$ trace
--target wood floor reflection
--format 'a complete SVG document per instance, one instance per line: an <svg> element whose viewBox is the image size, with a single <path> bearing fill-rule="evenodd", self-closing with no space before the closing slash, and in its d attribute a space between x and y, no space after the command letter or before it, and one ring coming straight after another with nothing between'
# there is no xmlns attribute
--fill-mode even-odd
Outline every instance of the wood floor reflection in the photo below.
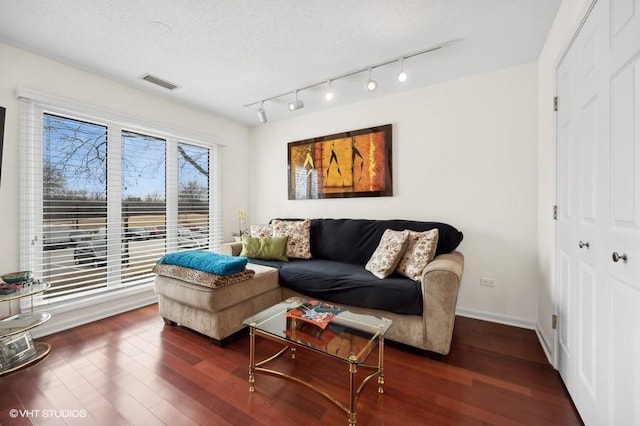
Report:
<svg viewBox="0 0 640 426"><path fill-rule="evenodd" d="M165 326L158 314L156 304L40 339L53 345L49 357L26 370L0 378L0 425L41 425L191 425L347 425L347 416L327 401L299 385L263 375L256 376L256 393L248 393L248 336L244 335L220 349L203 336L180 327ZM451 353L445 358L435 359L397 345L387 344L385 348L385 393L379 396L376 385L371 383L364 388L358 404L358 425L516 425L577 425L581 422L556 371L549 365L533 331L461 317L457 317ZM279 366L310 381L346 402L348 382L347 367L342 363L304 351L298 351L296 360L278 359ZM278 348L273 342L258 341L258 356L266 356Z"/></svg>

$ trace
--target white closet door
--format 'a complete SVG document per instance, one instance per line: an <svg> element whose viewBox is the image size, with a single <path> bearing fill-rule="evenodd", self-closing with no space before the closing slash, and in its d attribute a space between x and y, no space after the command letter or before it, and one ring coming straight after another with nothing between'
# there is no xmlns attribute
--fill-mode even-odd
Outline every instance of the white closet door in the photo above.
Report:
<svg viewBox="0 0 640 426"><path fill-rule="evenodd" d="M608 325L609 373L609 413L607 423L613 425L640 425L640 110L640 0L612 0L610 11L610 35L611 57L609 73L610 95L610 178L608 182L610 194L607 251L607 282L610 303Z"/></svg>
<svg viewBox="0 0 640 426"><path fill-rule="evenodd" d="M558 213L557 242L559 336L559 371L586 425L602 425L606 419L607 391L607 311L606 263L602 260L607 255L608 193L608 111L609 107L608 70L609 51L608 2L603 0L597 3L558 69L558 92L559 102L557 144L558 173L557 178Z"/></svg>
<svg viewBox="0 0 640 426"><path fill-rule="evenodd" d="M604 0L596 4L576 41L580 86L578 90L576 106L580 124L579 132L578 213L578 241L588 242L589 246L584 245L578 252L576 277L577 283L576 347L577 351L575 401L587 424L602 425L606 418L607 394L607 333L606 319L608 314L606 272L608 208L608 169L609 105L608 74L609 49L608 2Z"/></svg>
<svg viewBox="0 0 640 426"><path fill-rule="evenodd" d="M576 274L576 258L579 247L576 243L577 233L577 208L578 192L576 186L577 182L578 156L577 119L574 107L577 81L574 51L570 51L557 68L557 94L560 104L557 116L557 261L557 275L558 289L556 296L558 323L558 369L570 394L575 387L575 364L574 357L577 298L575 278Z"/></svg>

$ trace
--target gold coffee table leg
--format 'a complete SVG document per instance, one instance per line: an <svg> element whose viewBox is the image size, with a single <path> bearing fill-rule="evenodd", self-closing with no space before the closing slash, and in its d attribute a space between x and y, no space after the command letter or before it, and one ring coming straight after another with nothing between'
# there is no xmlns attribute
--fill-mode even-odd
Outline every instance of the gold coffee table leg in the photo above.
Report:
<svg viewBox="0 0 640 426"><path fill-rule="evenodd" d="M384 356L384 339L381 335L379 338L379 352L378 369L379 375L377 380L378 384L378 392L382 394L384 391L384 360L383 362Z"/></svg>
<svg viewBox="0 0 640 426"><path fill-rule="evenodd" d="M249 329L250 339L250 355L249 376L249 392L255 392L255 324L251 324Z"/></svg>
<svg viewBox="0 0 640 426"><path fill-rule="evenodd" d="M357 358L354 354L350 356L349 373L349 388L350 392L349 411L349 425L356 425L356 410L357 398L356 383L357 363L356 365Z"/></svg>

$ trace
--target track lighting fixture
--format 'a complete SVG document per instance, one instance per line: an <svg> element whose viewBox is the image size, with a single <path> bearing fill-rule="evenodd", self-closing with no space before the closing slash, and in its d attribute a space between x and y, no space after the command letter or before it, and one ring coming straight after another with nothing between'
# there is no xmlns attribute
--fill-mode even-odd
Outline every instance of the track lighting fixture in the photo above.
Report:
<svg viewBox="0 0 640 426"><path fill-rule="evenodd" d="M371 76L372 72L372 68L369 68L369 79L366 85L367 90L371 92L375 91L377 88L377 82L374 80L373 80Z"/></svg>
<svg viewBox="0 0 640 426"><path fill-rule="evenodd" d="M366 83L366 89L371 92L377 90L377 82L372 79L372 70L378 68L399 62L400 68L397 78L400 83L404 83L408 80L408 76L404 69L404 61L411 58L441 49L457 42L462 41L461 39L454 39L433 46L423 50L407 54L385 61L343 73L321 81L283 93L273 96L264 98L261 100L243 105L247 107L259 104L258 112L258 118L261 123L267 122L266 112L264 108L264 102L288 96L293 93L295 94L295 100L288 103L288 110L293 111L303 108L304 104L303 100L298 99L298 92L309 89L318 87L327 84L327 90L324 95L326 101L331 101L335 98L332 88L332 83L337 80L342 79L366 72L368 71L368 80Z"/></svg>
<svg viewBox="0 0 640 426"><path fill-rule="evenodd" d="M288 104L288 107L290 111L294 111L300 109L304 107L304 103L303 101L298 99L298 90L296 90L295 93L295 101Z"/></svg>
<svg viewBox="0 0 640 426"><path fill-rule="evenodd" d="M328 89L326 93L325 94L325 99L326 101L330 101L332 100L334 96L332 90L332 80L328 80L327 82L328 86Z"/></svg>
<svg viewBox="0 0 640 426"><path fill-rule="evenodd" d="M402 83L406 82L408 77L406 72L404 70L404 58L402 58L399 60L400 64L400 72L397 77L399 82Z"/></svg>
<svg viewBox="0 0 640 426"><path fill-rule="evenodd" d="M258 109L258 117L260 122L262 123L266 123L267 121L266 110L265 112L264 105L264 101L261 101L260 107Z"/></svg>

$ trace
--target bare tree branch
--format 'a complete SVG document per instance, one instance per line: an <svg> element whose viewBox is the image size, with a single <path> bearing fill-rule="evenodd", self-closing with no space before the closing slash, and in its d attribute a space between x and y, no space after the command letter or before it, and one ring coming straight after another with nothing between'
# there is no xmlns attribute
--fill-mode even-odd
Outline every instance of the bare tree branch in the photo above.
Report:
<svg viewBox="0 0 640 426"><path fill-rule="evenodd" d="M187 153L186 152L183 147L178 144L178 150L185 160L186 161L190 164L199 172L203 175L208 177L209 175L208 170L207 170L202 167Z"/></svg>

